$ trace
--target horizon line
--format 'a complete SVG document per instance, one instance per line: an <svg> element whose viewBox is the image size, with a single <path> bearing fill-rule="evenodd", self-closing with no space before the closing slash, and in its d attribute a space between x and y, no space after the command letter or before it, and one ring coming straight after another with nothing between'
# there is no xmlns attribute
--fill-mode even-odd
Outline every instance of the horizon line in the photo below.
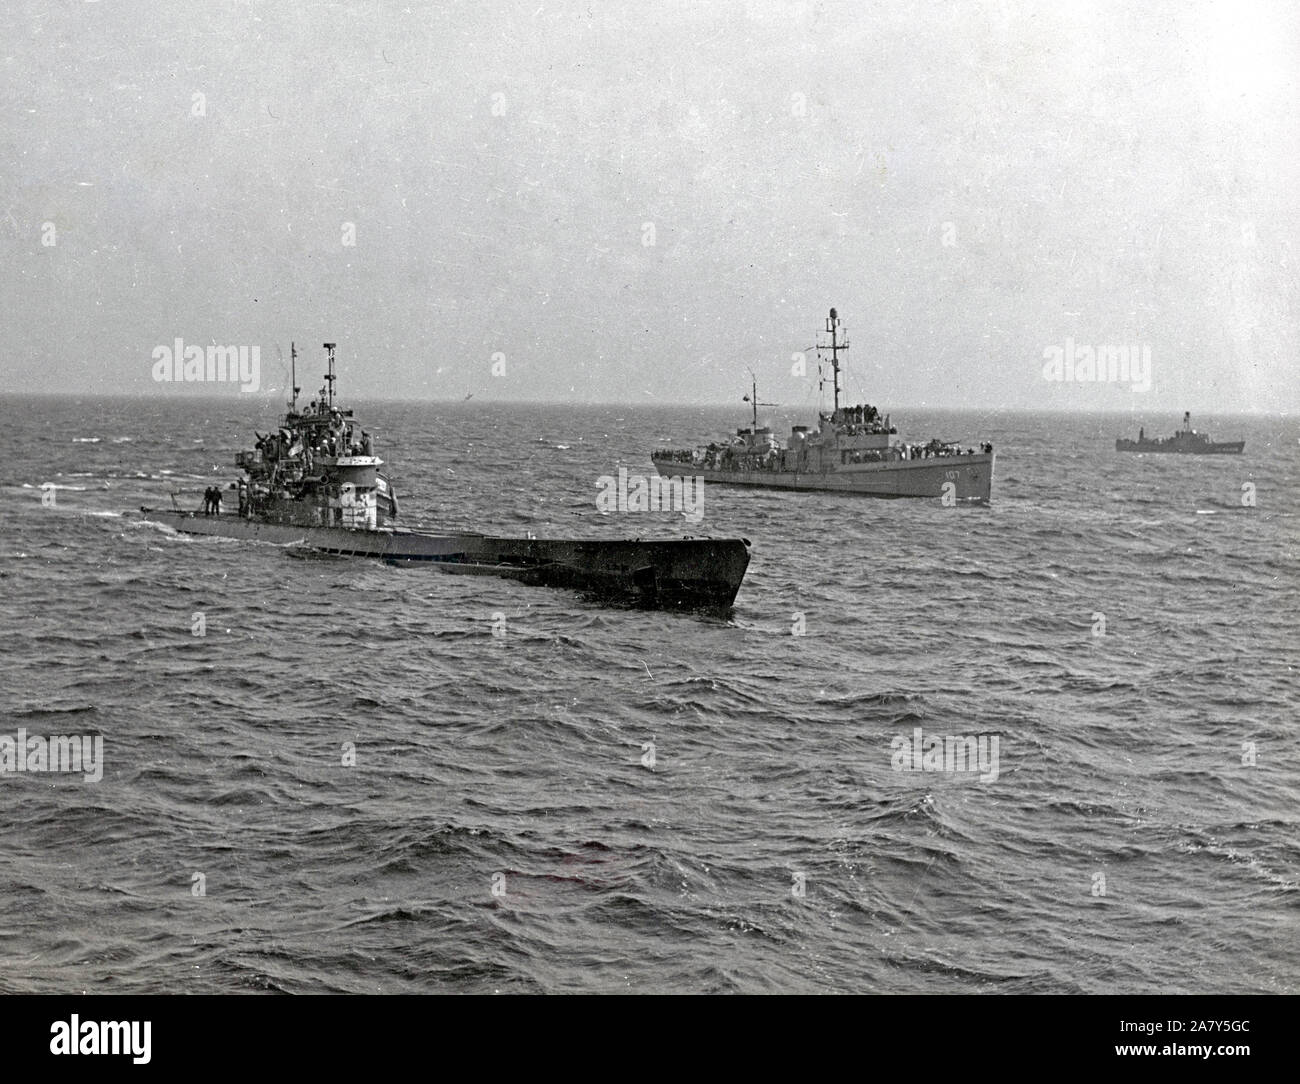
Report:
<svg viewBox="0 0 1300 1084"><path fill-rule="evenodd" d="M59 391L7 391L0 391L0 398L78 398L124 400L147 402L210 402L228 405L243 401L265 405L269 400L255 392L251 398L245 393L226 394L180 393L122 393ZM686 409L697 408L719 409L734 406L731 401L601 400L583 401L552 399L509 399L486 398L472 400L475 406L546 406L572 408L630 408ZM890 407L886 413L898 411L981 411L1012 414L1130 414L1138 412L1135 408L1036 406L1013 406L978 404L960 406L917 404L902 404ZM1284 417L1300 413L1300 406L1292 409L1243 408L1230 410L1168 407L1149 410L1144 413L1201 413L1210 415ZM349 401L361 403L429 403L443 405L465 405L472 401L464 397L418 397L414 398L357 396ZM784 409L791 412L821 413L820 409L794 406ZM287 406L287 402L280 400L280 406Z"/></svg>

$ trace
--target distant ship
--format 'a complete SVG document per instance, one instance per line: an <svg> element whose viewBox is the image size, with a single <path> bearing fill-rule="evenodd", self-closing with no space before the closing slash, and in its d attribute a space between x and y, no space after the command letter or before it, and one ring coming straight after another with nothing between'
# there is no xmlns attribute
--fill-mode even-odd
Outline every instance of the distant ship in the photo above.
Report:
<svg viewBox="0 0 1300 1084"><path fill-rule="evenodd" d="M651 457L660 476L675 476L687 469L711 482L767 488L838 491L878 497L932 498L985 504L990 500L995 458L991 442L963 450L957 442L935 439L920 444L889 439L898 434L889 417L872 405L840 406L840 352L848 349L835 308L831 309L825 327L831 341L817 346L818 352L828 352L833 373L834 411L820 414L818 429L795 425L787 442L779 441L769 428L758 426L758 407L774 405L759 402L756 379L751 386L752 426L738 429L734 441L686 450L655 450Z"/></svg>
<svg viewBox="0 0 1300 1084"><path fill-rule="evenodd" d="M238 506L234 514L220 514L219 487L211 487L202 512L172 509L141 508L146 517L186 534L256 540L291 546L293 554L375 558L401 565L420 563L447 573L500 576L545 586L571 588L606 599L650 606L727 610L733 603L750 559L748 540L706 538L611 540L500 538L473 532L438 533L396 526L399 500L375 450L373 437L353 419L353 412L335 407L334 343L326 343L328 370L320 395L300 413L296 386L278 431L258 438L255 449L238 452L234 462L245 474L226 488L236 491ZM291 349L296 385L296 347Z"/></svg>
<svg viewBox="0 0 1300 1084"><path fill-rule="evenodd" d="M1121 438L1116 440L1116 452L1138 452L1192 454L1242 454L1245 441L1229 442L1213 442L1208 435L1191 429L1190 412L1184 412L1183 428L1169 437L1152 439L1145 438L1144 428L1139 430L1137 441Z"/></svg>

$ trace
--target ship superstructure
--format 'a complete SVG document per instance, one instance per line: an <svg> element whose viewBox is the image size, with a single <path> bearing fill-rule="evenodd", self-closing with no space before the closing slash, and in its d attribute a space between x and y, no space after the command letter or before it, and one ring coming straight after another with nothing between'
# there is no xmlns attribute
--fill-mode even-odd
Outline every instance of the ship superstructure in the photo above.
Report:
<svg viewBox="0 0 1300 1084"><path fill-rule="evenodd" d="M327 370L320 393L301 413L296 406L301 389L296 386L296 347L291 345L292 392L289 407L277 431L264 436L258 433L255 448L238 453L234 463L247 474L237 482L239 516L291 526L332 527L359 530L375 530L398 518L397 498L389 479L378 470L384 463L375 453L373 436L354 419L353 410L335 406L335 343L325 343Z"/></svg>

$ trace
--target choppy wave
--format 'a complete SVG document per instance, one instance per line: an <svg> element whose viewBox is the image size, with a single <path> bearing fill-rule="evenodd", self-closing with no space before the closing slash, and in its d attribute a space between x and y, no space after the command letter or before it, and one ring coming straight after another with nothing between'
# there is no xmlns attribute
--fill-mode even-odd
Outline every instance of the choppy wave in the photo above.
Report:
<svg viewBox="0 0 1300 1084"><path fill-rule="evenodd" d="M708 488L702 533L753 539L752 566L730 619L602 609L567 592L355 561L288 561L289 548L182 536L137 511L233 476L222 464L271 416L198 402L104 403L97 436L49 438L84 427L85 411L46 400L3 429L5 736L95 734L103 739L103 780L23 772L0 776L7 845L0 859L3 991L464 991L1295 992L1300 950L1292 933L1298 896L1294 516L1239 503L1244 479L1273 495L1294 491L1298 445L1285 422L1231 418L1210 427L1248 439L1240 461L1116 456L1094 418L893 414L906 433L992 440L1000 453L992 507L955 514L937 504ZM621 464L650 470L649 448L713 439L735 427L728 411L494 407L469 403L357 406L383 435L406 517L427 526L593 537L681 535L680 516L599 514L594 480ZM917 736L998 740L996 780L909 764ZM41 483L59 478L57 499L45 508Z"/></svg>

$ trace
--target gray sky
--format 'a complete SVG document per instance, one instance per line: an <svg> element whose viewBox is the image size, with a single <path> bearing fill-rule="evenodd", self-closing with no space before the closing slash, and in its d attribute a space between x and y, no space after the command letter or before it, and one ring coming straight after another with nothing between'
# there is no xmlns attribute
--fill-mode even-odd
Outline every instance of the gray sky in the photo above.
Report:
<svg viewBox="0 0 1300 1084"><path fill-rule="evenodd" d="M851 396L879 404L1169 411L1298 409L1296 296L1300 4L1258 2L1038 3L498 2L213 3L209 0L9 1L0 51L0 245L0 370L10 391L240 394L235 388L154 383L154 347L185 342L261 345L263 396L286 384L276 351L298 339L308 392L319 386L323 340L338 341L342 392L351 396L654 402L737 402L755 368L762 397L790 406L815 402L815 365L793 376L791 354L809 346L832 304L849 327ZM1152 387L1045 379L1045 351L1080 344L1149 346Z"/></svg>

